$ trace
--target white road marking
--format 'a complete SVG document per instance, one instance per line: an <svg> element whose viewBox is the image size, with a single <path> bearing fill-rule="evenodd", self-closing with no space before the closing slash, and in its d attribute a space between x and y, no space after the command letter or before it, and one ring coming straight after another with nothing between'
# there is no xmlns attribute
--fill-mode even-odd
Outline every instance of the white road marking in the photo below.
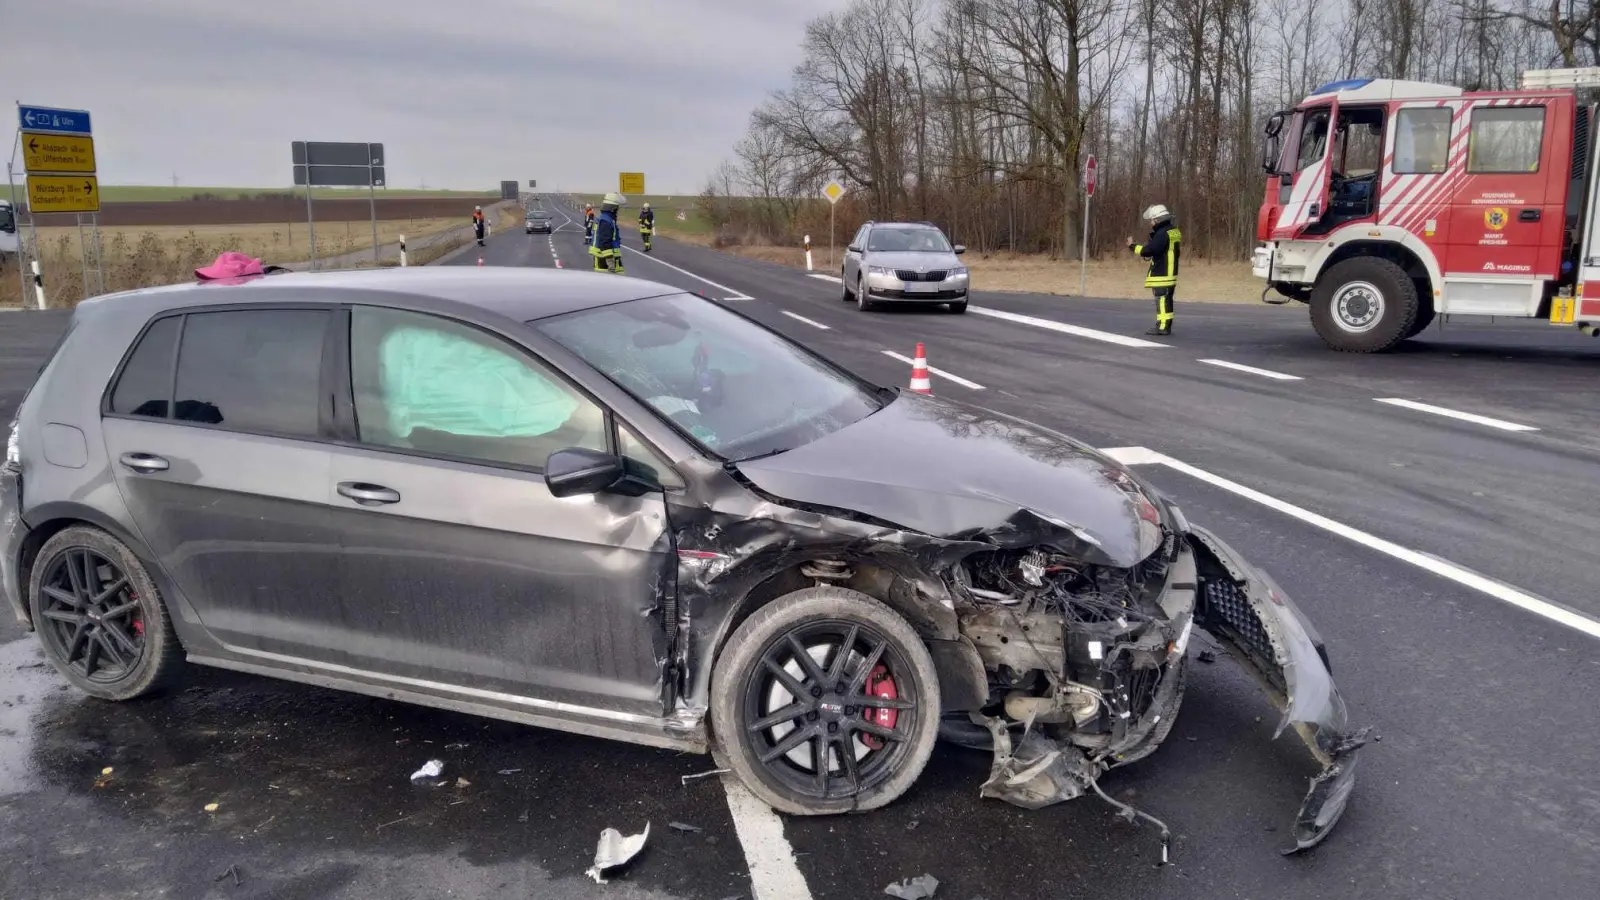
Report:
<svg viewBox="0 0 1600 900"><path fill-rule="evenodd" d="M710 285L730 295L720 299L727 300L753 300L754 298L721 284L667 262L653 255L645 253L630 247L623 248L636 255L649 260L685 275Z"/></svg>
<svg viewBox="0 0 1600 900"><path fill-rule="evenodd" d="M729 774L722 778L733 823L747 862L754 900L810 900L812 895L804 878L797 867L793 849L784 834L782 821L770 807L752 794L733 775Z"/></svg>
<svg viewBox="0 0 1600 900"><path fill-rule="evenodd" d="M821 323L786 310L779 310L782 314L794 319L822 330L831 330L830 326Z"/></svg>
<svg viewBox="0 0 1600 900"><path fill-rule="evenodd" d="M1030 326L1128 347L1145 348L1164 348L1168 345L1155 342L1039 318L975 306L969 308L968 312Z"/></svg>
<svg viewBox="0 0 1600 900"><path fill-rule="evenodd" d="M833 282L834 283L842 283L841 277L822 273L808 273L810 277Z"/></svg>
<svg viewBox="0 0 1600 900"><path fill-rule="evenodd" d="M1377 402L1452 418L1506 431L1521 432L1538 432L1538 428L1483 416L1398 398L1374 398Z"/></svg>
<svg viewBox="0 0 1600 900"><path fill-rule="evenodd" d="M1144 447L1105 448L1101 452L1127 465L1161 464L1179 472L1426 571L1592 637L1600 639L1600 621L1562 605L1549 601L1442 559L1404 547Z"/></svg>
<svg viewBox="0 0 1600 900"><path fill-rule="evenodd" d="M981 385L943 370L928 366L927 368L929 372L973 390L985 390L985 387ZM914 365L914 359L886 349L881 351L885 355L909 365Z"/></svg>
<svg viewBox="0 0 1600 900"><path fill-rule="evenodd" d="M1198 362L1256 375L1272 379L1288 381L1303 380L1300 376L1292 375L1254 367L1219 359L1199 359Z"/></svg>

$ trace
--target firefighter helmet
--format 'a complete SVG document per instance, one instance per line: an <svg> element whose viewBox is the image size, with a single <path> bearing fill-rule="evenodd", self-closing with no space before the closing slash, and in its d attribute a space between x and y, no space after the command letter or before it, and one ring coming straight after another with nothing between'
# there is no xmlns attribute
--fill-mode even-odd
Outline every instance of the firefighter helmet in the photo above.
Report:
<svg viewBox="0 0 1600 900"><path fill-rule="evenodd" d="M1171 218L1171 213L1165 205L1157 203L1147 207L1142 214L1142 218L1147 221L1154 223L1160 222Z"/></svg>
<svg viewBox="0 0 1600 900"><path fill-rule="evenodd" d="M650 210L650 202L645 202L641 205L643 210Z"/></svg>
<svg viewBox="0 0 1600 900"><path fill-rule="evenodd" d="M627 205L627 199L622 195L615 192L611 192L606 194L603 200L603 205L608 205L620 207Z"/></svg>

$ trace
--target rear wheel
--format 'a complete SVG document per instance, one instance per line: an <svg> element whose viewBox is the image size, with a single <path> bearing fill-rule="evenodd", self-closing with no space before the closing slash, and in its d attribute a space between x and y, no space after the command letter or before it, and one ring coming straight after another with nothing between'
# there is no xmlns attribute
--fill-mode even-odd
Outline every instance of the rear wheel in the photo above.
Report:
<svg viewBox="0 0 1600 900"><path fill-rule="evenodd" d="M938 679L926 646L900 614L865 594L836 587L817 587L794 592L758 610L734 632L717 663L712 682L712 727L721 763L734 771L752 792L777 810L802 816L869 810L885 806L903 794L923 771L936 741L940 704Z"/></svg>
<svg viewBox="0 0 1600 900"><path fill-rule="evenodd" d="M182 651L158 591L141 563L126 546L100 529L79 525L56 534L40 550L29 580L33 622L51 664L82 691L102 699L119 701L137 698L166 684L182 667Z"/></svg>
<svg viewBox="0 0 1600 900"><path fill-rule="evenodd" d="M1344 352L1370 353L1386 351L1408 337L1418 318L1419 301L1415 285L1400 266L1388 260L1374 257L1357 257L1340 262L1319 279L1312 295L1310 313L1314 329L1330 348Z"/></svg>

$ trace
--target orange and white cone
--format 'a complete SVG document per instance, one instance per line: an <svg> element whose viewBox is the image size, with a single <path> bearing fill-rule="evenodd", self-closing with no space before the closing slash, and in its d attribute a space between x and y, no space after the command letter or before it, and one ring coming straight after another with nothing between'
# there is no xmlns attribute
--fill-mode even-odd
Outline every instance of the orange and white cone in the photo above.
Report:
<svg viewBox="0 0 1600 900"><path fill-rule="evenodd" d="M918 342L916 346L909 389L914 392L932 394L931 383L927 366L924 343Z"/></svg>

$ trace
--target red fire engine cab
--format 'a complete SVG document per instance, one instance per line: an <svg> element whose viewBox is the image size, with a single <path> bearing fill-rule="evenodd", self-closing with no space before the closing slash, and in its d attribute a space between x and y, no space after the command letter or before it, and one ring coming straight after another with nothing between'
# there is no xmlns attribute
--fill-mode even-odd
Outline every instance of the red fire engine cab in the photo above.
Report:
<svg viewBox="0 0 1600 900"><path fill-rule="evenodd" d="M1359 79L1326 84L1291 111L1272 115L1265 129L1262 161L1268 176L1258 224L1253 272L1267 282L1264 301L1308 303L1313 327L1332 349L1350 352L1380 352L1422 332L1437 317L1541 318L1594 335L1600 328L1600 236L1596 232L1596 118L1600 68L1526 71L1519 91L1467 92L1451 86L1399 80Z"/></svg>

